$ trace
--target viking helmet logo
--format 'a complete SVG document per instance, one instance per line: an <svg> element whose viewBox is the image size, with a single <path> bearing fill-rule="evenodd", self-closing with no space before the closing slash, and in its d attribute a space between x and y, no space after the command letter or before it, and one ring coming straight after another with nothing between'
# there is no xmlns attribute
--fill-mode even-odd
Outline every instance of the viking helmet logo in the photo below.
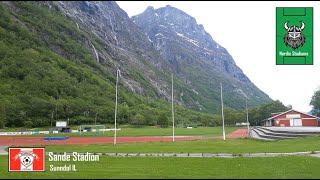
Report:
<svg viewBox="0 0 320 180"><path fill-rule="evenodd" d="M288 22L285 22L284 27L285 28L287 32L284 37L284 41L285 45L290 47L294 49L296 49L302 46L305 42L305 37L302 32L305 27L305 25L302 21L300 27L295 25L290 25L292 26L288 27Z"/></svg>

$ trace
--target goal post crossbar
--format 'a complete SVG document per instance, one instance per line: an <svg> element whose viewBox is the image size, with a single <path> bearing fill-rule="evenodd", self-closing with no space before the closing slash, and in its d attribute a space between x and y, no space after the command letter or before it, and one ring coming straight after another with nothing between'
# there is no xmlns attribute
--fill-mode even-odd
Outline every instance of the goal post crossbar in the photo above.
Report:
<svg viewBox="0 0 320 180"><path fill-rule="evenodd" d="M80 134L83 132L88 132L103 133L104 135L104 129L105 131L106 127L105 125L80 125L78 130Z"/></svg>

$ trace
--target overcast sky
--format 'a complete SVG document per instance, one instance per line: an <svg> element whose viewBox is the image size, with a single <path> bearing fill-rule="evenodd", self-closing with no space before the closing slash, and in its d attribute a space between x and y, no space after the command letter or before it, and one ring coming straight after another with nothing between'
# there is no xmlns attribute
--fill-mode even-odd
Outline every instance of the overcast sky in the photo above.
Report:
<svg viewBox="0 0 320 180"><path fill-rule="evenodd" d="M306 112L311 111L310 101L313 94L316 89L320 88L320 57L316 50L320 50L320 22L320 5L316 2L204 2L197 2L193 1L189 2L169 1L146 1L130 2L122 1L117 3L130 17L144 11L148 6L152 6L156 8L163 7L168 4L182 10L196 19L198 24L203 24L206 31L212 36L214 40L227 49L237 64L255 85L270 96L274 100L278 99L286 105L292 105L294 109ZM314 7L314 65L289 65L275 66L275 11L276 7Z"/></svg>

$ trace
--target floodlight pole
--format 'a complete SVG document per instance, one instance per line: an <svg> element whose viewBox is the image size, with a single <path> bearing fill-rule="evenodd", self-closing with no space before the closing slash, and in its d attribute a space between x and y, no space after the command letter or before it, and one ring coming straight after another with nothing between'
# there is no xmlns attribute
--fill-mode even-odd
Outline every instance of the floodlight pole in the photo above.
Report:
<svg viewBox="0 0 320 180"><path fill-rule="evenodd" d="M250 131L249 124L248 111L247 100L247 96L246 99L246 113L247 127L248 133L248 137L250 137Z"/></svg>
<svg viewBox="0 0 320 180"><path fill-rule="evenodd" d="M117 72L116 85L116 95L115 110L115 114L114 129L114 143L112 144L116 145L116 130L117 126L116 128L117 113L117 105L118 101L117 103L118 95L118 80L120 72L119 68L118 70L117 68Z"/></svg>
<svg viewBox="0 0 320 180"><path fill-rule="evenodd" d="M97 117L98 113L96 111L95 120L95 125L96 127Z"/></svg>
<svg viewBox="0 0 320 180"><path fill-rule="evenodd" d="M173 89L173 73L172 75L172 79L171 77L172 81L172 90L171 88L172 92L172 121L173 125L172 123L173 127L173 133L172 140L174 143L175 139L175 131L174 127L175 129L174 116L174 104Z"/></svg>
<svg viewBox="0 0 320 180"><path fill-rule="evenodd" d="M51 121L50 124L52 128L52 123L54 116L54 111L52 111L51 116Z"/></svg>
<svg viewBox="0 0 320 180"><path fill-rule="evenodd" d="M223 139L225 142L226 139L225 130L224 115L223 102L222 87L222 83L220 82L221 96L221 107L222 119L223 133Z"/></svg>

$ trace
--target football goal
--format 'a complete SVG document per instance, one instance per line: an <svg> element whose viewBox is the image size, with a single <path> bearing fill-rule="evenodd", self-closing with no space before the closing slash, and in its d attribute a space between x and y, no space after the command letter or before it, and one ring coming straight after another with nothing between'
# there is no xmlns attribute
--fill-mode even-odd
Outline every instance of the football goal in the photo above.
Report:
<svg viewBox="0 0 320 180"><path fill-rule="evenodd" d="M105 125L80 125L78 130L80 134L85 133L96 135L103 135L104 133L106 128Z"/></svg>

